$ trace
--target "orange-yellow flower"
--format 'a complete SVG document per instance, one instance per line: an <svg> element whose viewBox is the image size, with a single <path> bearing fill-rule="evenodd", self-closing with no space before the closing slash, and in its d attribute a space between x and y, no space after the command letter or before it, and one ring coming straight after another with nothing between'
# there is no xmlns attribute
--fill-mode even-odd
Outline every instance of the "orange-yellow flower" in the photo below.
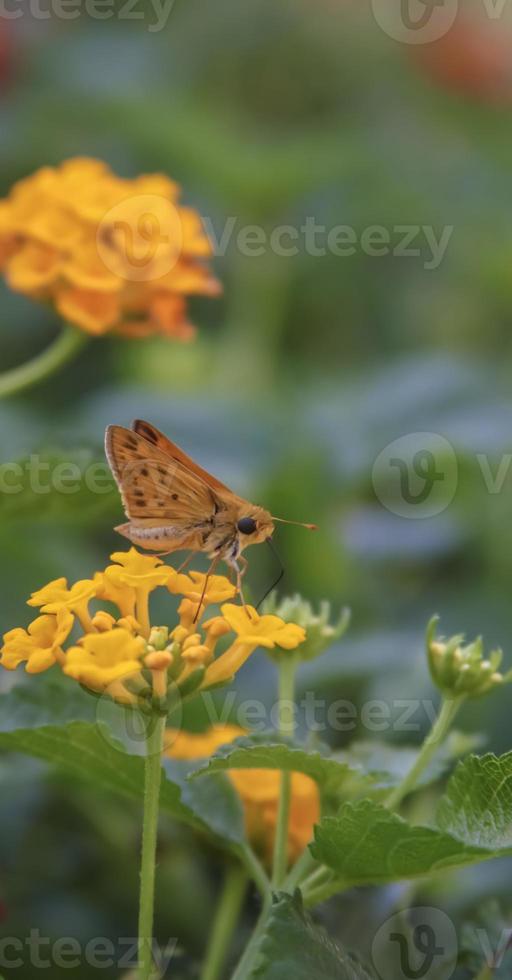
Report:
<svg viewBox="0 0 512 980"><path fill-rule="evenodd" d="M176 574L173 569L165 565L158 557L139 553L133 547L127 552L116 552L111 555L111 559L115 564L108 566L105 570L103 578L107 585L111 585L117 590L127 588L135 591L135 602L136 618L144 635L149 638L150 628L148 601L149 594L159 586L167 585L171 576Z"/></svg>
<svg viewBox="0 0 512 980"><path fill-rule="evenodd" d="M53 303L63 318L91 335L110 331L136 337L157 333L185 341L194 334L186 314L186 298L189 294L218 295L220 288L205 262L213 252L197 212L179 205L179 187L163 174L143 175L131 180L118 177L100 160L74 157L55 168L44 167L14 185L8 197L0 202L0 262L10 287L33 298Z"/></svg>
<svg viewBox="0 0 512 980"><path fill-rule="evenodd" d="M225 603L221 608L222 616L232 631L237 634L237 640L207 667L203 686L211 686L226 682L233 677L257 647L262 646L271 650L277 646L287 650L294 649L307 638L304 628L292 623L286 623L280 617L273 615L260 616L252 606L246 608L233 604Z"/></svg>
<svg viewBox="0 0 512 980"><path fill-rule="evenodd" d="M136 594L135 589L127 584L115 585L111 578L108 578L105 572L97 572L94 577L96 588L96 595L98 599L107 601L116 605L123 616L128 616L133 615L135 610Z"/></svg>
<svg viewBox="0 0 512 980"><path fill-rule="evenodd" d="M116 552L111 555L111 559L115 564L109 566L105 569L104 578L108 584L118 588L128 587L137 590L141 588L150 592L158 586L167 585L171 576L176 574L173 569L165 565L160 558L147 554L142 554L132 547L128 552Z"/></svg>
<svg viewBox="0 0 512 980"><path fill-rule="evenodd" d="M272 858L280 794L281 774L278 770L252 769L231 769L227 772L241 799L243 805L247 835L253 846L269 865ZM314 826L320 818L320 798L317 784L309 777L301 773L291 773L291 796L288 835L288 862L293 863L312 839ZM247 732L237 726L217 724L202 734L193 734L183 731L168 730L166 754L171 758L189 760L208 757L222 745L227 744Z"/></svg>
<svg viewBox="0 0 512 980"><path fill-rule="evenodd" d="M304 628L293 623L287 623L277 615L259 615L254 607L247 607L247 611L239 605L231 604L224 604L221 608L222 614L232 629L238 636L240 643L262 646L272 650L276 645L287 650L294 649L306 639L306 632Z"/></svg>
<svg viewBox="0 0 512 980"><path fill-rule="evenodd" d="M66 578L61 577L49 583L41 589L33 593L28 601L28 605L39 607L46 613L57 613L62 609L67 609L78 617L84 629L91 629L91 621L88 608L90 600L96 595L96 583L92 580L80 580L68 589Z"/></svg>
<svg viewBox="0 0 512 980"><path fill-rule="evenodd" d="M141 668L141 659L146 649L146 643L142 637L133 635L128 629L118 627L107 631L85 636L80 645L73 646L67 651L65 664L63 668L65 673L94 690L103 690L114 682L140 672Z"/></svg>
<svg viewBox="0 0 512 980"><path fill-rule="evenodd" d="M225 577L215 576L208 582L203 574L182 575L155 555L141 554L132 546L128 551L112 553L112 563L89 579L80 580L70 585L64 576L54 580L32 594L28 605L40 607L43 615L27 629L12 630L6 635L1 664L11 670L24 660L30 672L46 669L57 662L65 673L97 691L107 687L110 697L145 707L154 695L160 711L171 681L184 698L230 680L258 646L292 649L302 642L305 634L303 629L274 615L260 616L251 607L248 611L231 603L221 605L222 614L202 622L201 617L207 605L217 603L235 590ZM184 595L178 609L179 622L151 626L149 604L150 593L159 588ZM66 650L61 646L70 633L75 617L84 634ZM100 607L101 600L114 604L119 611ZM139 685L132 677L145 669ZM123 685L123 677L131 678L127 689Z"/></svg>
<svg viewBox="0 0 512 980"><path fill-rule="evenodd" d="M179 573L169 581L169 590L174 594L180 594L198 604L202 599L206 605L222 602L235 596L237 591L236 587L227 577L220 575L207 575L197 571L192 571L187 574Z"/></svg>
<svg viewBox="0 0 512 980"><path fill-rule="evenodd" d="M64 656L62 649L62 645L68 637L73 625L73 616L70 611L62 607L55 615L43 615L37 618L29 625L27 630L20 628L16 628L9 631L4 635L4 644L1 650L1 664L5 669L14 670L21 662L26 662L26 673L39 673L48 669Z"/></svg>

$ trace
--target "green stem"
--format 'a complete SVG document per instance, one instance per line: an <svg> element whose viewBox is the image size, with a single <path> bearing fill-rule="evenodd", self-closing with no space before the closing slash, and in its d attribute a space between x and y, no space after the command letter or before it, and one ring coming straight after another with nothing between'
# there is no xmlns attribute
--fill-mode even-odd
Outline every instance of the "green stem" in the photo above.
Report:
<svg viewBox="0 0 512 980"><path fill-rule="evenodd" d="M303 893L314 890L324 885L326 881L331 878L333 873L331 869L324 866L320 866L315 869L312 874L303 881L302 886Z"/></svg>
<svg viewBox="0 0 512 980"><path fill-rule="evenodd" d="M31 360L20 366L0 374L0 398L7 397L21 392L41 382L66 364L85 344L87 340L87 334L77 328L70 326L64 326L54 342L44 351Z"/></svg>
<svg viewBox="0 0 512 980"><path fill-rule="evenodd" d="M416 786L421 775L429 764L444 740L465 698L463 696L452 700L443 700L440 711L429 733L426 737L415 761L409 772L402 781L390 794L385 803L388 809L393 810L397 809L402 801Z"/></svg>
<svg viewBox="0 0 512 980"><path fill-rule="evenodd" d="M155 874L159 802L161 778L161 762L166 722L165 717L152 716L150 720L151 727L146 744L144 804L141 869L140 878L139 935L139 947L138 980L152 980L153 972L153 931Z"/></svg>
<svg viewBox="0 0 512 980"><path fill-rule="evenodd" d="M254 882L264 900L269 895L270 883L264 868L252 849L247 843L240 847L239 852L240 859L245 866L247 872Z"/></svg>
<svg viewBox="0 0 512 980"><path fill-rule="evenodd" d="M322 885L303 893L304 907L312 907L325 901L334 895L339 894L351 887L342 879L337 877L332 874Z"/></svg>
<svg viewBox="0 0 512 980"><path fill-rule="evenodd" d="M276 889L281 886L285 877L288 865L288 839L289 817L291 798L291 772L282 772L273 861L272 886ZM298 663L294 656L284 653L279 664L279 731L281 735L292 737L294 730L295 677Z"/></svg>
<svg viewBox="0 0 512 980"><path fill-rule="evenodd" d="M308 846L302 853L292 868L288 875L283 886L285 891L291 892L305 879L307 875L314 871L318 868L318 864L316 860L312 855Z"/></svg>
<svg viewBox="0 0 512 980"><path fill-rule="evenodd" d="M258 952L260 940L266 926L271 904L270 895L268 895L263 904L259 919L254 930L250 940L232 976L231 980L246 980L249 975L249 970Z"/></svg>
<svg viewBox="0 0 512 980"><path fill-rule="evenodd" d="M229 945L238 920L243 900L247 891L248 877L246 871L241 865L232 863L227 870L222 895L216 913L201 974L201 980L217 980L221 977Z"/></svg>

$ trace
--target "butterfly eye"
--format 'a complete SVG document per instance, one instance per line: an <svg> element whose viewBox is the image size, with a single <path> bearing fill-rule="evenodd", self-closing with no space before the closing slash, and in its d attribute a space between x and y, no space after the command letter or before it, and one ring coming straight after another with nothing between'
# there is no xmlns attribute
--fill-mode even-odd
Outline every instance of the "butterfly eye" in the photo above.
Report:
<svg viewBox="0 0 512 980"><path fill-rule="evenodd" d="M245 517L238 520L237 527L240 532L247 535L253 534L256 531L257 527L256 521L250 517Z"/></svg>

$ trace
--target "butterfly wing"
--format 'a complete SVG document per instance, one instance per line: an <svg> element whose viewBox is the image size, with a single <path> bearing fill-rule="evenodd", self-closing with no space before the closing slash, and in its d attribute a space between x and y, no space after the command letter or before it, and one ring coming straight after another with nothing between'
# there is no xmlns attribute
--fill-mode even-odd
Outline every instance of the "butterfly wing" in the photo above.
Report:
<svg viewBox="0 0 512 980"><path fill-rule="evenodd" d="M131 521L148 524L155 527L172 525L178 530L189 531L196 525L207 523L216 512L218 504L214 490L192 470L176 457L172 457L153 441L148 440L139 433L113 424L107 428L105 444L106 454L121 495L126 514Z"/></svg>
<svg viewBox="0 0 512 980"><path fill-rule="evenodd" d="M132 424L133 430L177 463L185 467L189 472L193 473L208 486L215 490L232 495L232 491L208 472L200 467L196 462L160 431L150 423L144 420L136 419Z"/></svg>

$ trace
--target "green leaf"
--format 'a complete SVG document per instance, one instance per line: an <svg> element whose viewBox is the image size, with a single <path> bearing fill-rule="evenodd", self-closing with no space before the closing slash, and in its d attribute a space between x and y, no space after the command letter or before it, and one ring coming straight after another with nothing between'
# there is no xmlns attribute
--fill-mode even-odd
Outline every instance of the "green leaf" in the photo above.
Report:
<svg viewBox="0 0 512 980"><path fill-rule="evenodd" d="M345 884L371 884L413 878L443 869L459 867L512 853L511 793L512 771L512 752L500 758L490 754L479 758L474 756L458 765L439 808L438 827L415 826L371 800L343 804L336 817L325 817L315 830L315 842L312 846L313 855L337 873Z"/></svg>
<svg viewBox="0 0 512 980"><path fill-rule="evenodd" d="M317 926L303 908L299 892L293 896L280 893L275 896L252 969L247 975L247 980L282 980L289 977L295 980L371 980L370 974L354 959L328 936L323 929Z"/></svg>
<svg viewBox="0 0 512 980"><path fill-rule="evenodd" d="M96 700L74 687L42 685L40 692L36 686L26 685L0 697L0 748L23 753L59 766L73 776L91 781L104 788L137 800L143 799L144 761L141 756L129 753L104 722L65 721L66 716L75 711L91 718L96 711ZM242 807L234 788L222 775L212 776L203 782L193 783L189 781L191 765L164 759L165 777L162 782L161 808L172 816L188 823L203 831L208 831L234 844L241 844L245 839ZM59 724L47 724L53 710ZM69 695L68 703L63 695Z"/></svg>
<svg viewBox="0 0 512 980"><path fill-rule="evenodd" d="M244 736L222 747L203 765L193 775L198 776L230 769L269 769L303 773L316 781L327 795L334 795L348 784L353 788L352 783L355 778L358 786L373 783L373 776L367 775L363 778L360 770L353 768L346 762L341 762L317 750L311 751L273 733L267 733L258 735Z"/></svg>
<svg viewBox="0 0 512 980"><path fill-rule="evenodd" d="M47 725L57 725L72 721L95 721L97 713L97 698L75 684L70 684L67 679L59 681L54 678L38 677L32 681L15 686L10 692L0 695L0 734L5 734L20 729L38 728Z"/></svg>
<svg viewBox="0 0 512 980"><path fill-rule="evenodd" d="M370 800L363 800L356 803L344 803L336 817L325 817L315 830L315 841L311 849L315 858L337 872L347 885L381 883L417 877L443 868L461 866L494 856L494 851L466 846L449 835L428 827L412 826L399 816L391 813L379 804Z"/></svg>
<svg viewBox="0 0 512 980"><path fill-rule="evenodd" d="M439 827L465 842L488 848L506 848L512 846L512 751L500 757L490 753L480 756L472 756L458 765L449 783L446 795L441 801L437 813L437 822Z"/></svg>

